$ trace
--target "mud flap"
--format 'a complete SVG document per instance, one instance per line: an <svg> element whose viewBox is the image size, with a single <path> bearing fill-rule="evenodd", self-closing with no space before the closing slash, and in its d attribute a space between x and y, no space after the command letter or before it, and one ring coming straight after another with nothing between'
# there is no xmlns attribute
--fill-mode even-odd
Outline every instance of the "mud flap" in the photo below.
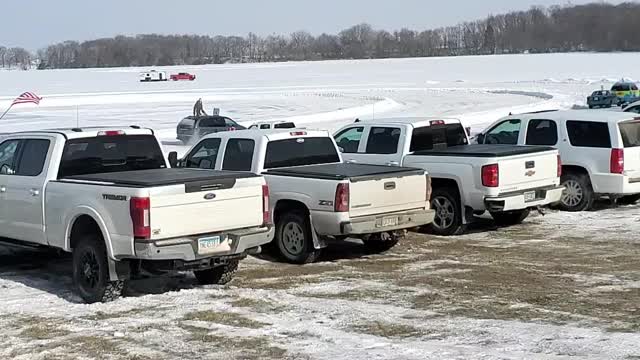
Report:
<svg viewBox="0 0 640 360"><path fill-rule="evenodd" d="M327 244L325 240L320 236L316 233L315 227L313 221L313 219L311 215L309 215L309 219L311 228L313 243L314 249L318 249L316 250L322 249L327 247Z"/></svg>
<svg viewBox="0 0 640 360"><path fill-rule="evenodd" d="M473 222L474 212L473 208L472 208L468 206L464 206L464 204L461 204L462 214L462 221L464 225L466 225Z"/></svg>
<svg viewBox="0 0 640 360"><path fill-rule="evenodd" d="M109 275L110 281L129 280L131 276L131 269L129 261L123 260L125 261L115 261L107 256L108 267L109 269Z"/></svg>

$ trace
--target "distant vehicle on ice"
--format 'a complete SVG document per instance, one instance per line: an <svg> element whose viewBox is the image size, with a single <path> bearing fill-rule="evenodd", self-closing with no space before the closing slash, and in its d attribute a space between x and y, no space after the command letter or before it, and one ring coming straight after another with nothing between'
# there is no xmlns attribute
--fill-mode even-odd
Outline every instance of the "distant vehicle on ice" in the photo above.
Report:
<svg viewBox="0 0 640 360"><path fill-rule="evenodd" d="M640 99L640 91L637 85L632 82L623 81L613 84L611 91L618 97L618 101L617 105L622 105L631 103Z"/></svg>
<svg viewBox="0 0 640 360"><path fill-rule="evenodd" d="M166 73L167 72L162 71L150 70L152 71L145 72L141 72L139 75L140 82L150 82L167 81L168 79Z"/></svg>
<svg viewBox="0 0 640 360"><path fill-rule="evenodd" d="M188 73L184 72L181 72L177 74L172 74L170 77L171 80L176 81L185 80L190 81L194 81L196 78L197 77L193 74Z"/></svg>
<svg viewBox="0 0 640 360"><path fill-rule="evenodd" d="M188 116L181 120L177 127L177 139L186 144L191 142L193 140L197 141L204 136L213 133L238 130L245 130L246 128L227 117L216 115L212 116Z"/></svg>
<svg viewBox="0 0 640 360"><path fill-rule="evenodd" d="M605 107L610 108L614 104L618 104L618 97L610 91L606 90L599 90L593 92L587 99L587 103L590 109L597 107Z"/></svg>

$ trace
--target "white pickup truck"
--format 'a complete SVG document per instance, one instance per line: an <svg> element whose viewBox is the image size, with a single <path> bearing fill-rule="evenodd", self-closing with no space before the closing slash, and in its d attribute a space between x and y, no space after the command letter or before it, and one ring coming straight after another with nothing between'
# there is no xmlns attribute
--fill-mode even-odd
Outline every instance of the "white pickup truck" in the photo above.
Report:
<svg viewBox="0 0 640 360"><path fill-rule="evenodd" d="M91 128L39 131L10 134L0 144L0 240L30 246L49 246L73 253L73 278L78 294L88 303L111 301L121 295L124 281L133 277L178 270L192 270L201 284L224 283L230 281L240 259L260 251L260 246L272 240L273 231L268 214L268 189L262 176L244 173L168 168L160 146L151 130L133 127L124 129L103 129Z"/></svg>
<svg viewBox="0 0 640 360"><path fill-rule="evenodd" d="M276 228L275 246L285 260L294 263L306 263L314 261L322 248L327 247L327 241L355 237L363 240L369 251L382 252L394 246L406 229L419 227L432 222L435 213L429 208L430 186L429 176L423 169L351 164L343 163L335 143L328 131L292 130L250 130L212 134L207 136L191 149L183 159L178 162L176 153L169 154L169 160L173 166L245 171L263 175L269 185L272 202L271 207Z"/></svg>
<svg viewBox="0 0 640 360"><path fill-rule="evenodd" d="M402 118L362 122L349 125L338 131L334 136L346 162L416 167L428 170L431 176L433 189L431 203L436 212L435 220L430 226L433 233L440 235L452 235L461 233L474 214L479 214L489 211L497 223L507 225L520 223L528 216L530 209L558 202L562 195L563 187L559 186L561 167L558 151L550 147L528 146L470 145L467 133L457 119L430 119Z"/></svg>

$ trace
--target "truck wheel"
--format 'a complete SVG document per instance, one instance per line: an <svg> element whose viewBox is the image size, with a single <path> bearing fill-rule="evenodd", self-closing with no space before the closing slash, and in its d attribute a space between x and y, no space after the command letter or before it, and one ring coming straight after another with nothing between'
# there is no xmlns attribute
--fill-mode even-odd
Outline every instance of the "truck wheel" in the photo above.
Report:
<svg viewBox="0 0 640 360"><path fill-rule="evenodd" d="M456 189L450 187L434 188L431 199L431 206L436 212L435 218L432 224L428 225L430 232L436 235L445 236L457 235L463 232L465 227L463 223L462 214L459 196Z"/></svg>
<svg viewBox="0 0 640 360"><path fill-rule="evenodd" d="M640 194L633 194L635 195L630 195L624 196L618 199L617 202L618 204L623 205L633 205L639 201L640 199Z"/></svg>
<svg viewBox="0 0 640 360"><path fill-rule="evenodd" d="M308 217L296 212L284 213L278 220L276 227L276 232L275 239L279 252L283 259L290 263L301 264L311 263L315 261L321 251L314 249L310 223Z"/></svg>
<svg viewBox="0 0 640 360"><path fill-rule="evenodd" d="M561 185L565 187L560 203L560 208L565 211L576 212L590 210L594 202L595 198L588 175L572 173L562 174Z"/></svg>
<svg viewBox="0 0 640 360"><path fill-rule="evenodd" d="M199 284L204 285L225 285L231 282L236 273L238 268L239 262L238 260L232 260L228 264L221 266L205 270L198 271L194 271L194 274Z"/></svg>
<svg viewBox="0 0 640 360"><path fill-rule="evenodd" d="M74 284L78 293L86 303L110 302L119 298L122 294L124 286L124 281L110 281L109 274L107 254L104 242L100 236L92 235L85 235L73 250L73 278Z"/></svg>
<svg viewBox="0 0 640 360"><path fill-rule="evenodd" d="M386 232L378 234L373 234L367 239L362 241L368 254L377 254L385 252L395 247L404 236L393 233Z"/></svg>
<svg viewBox="0 0 640 360"><path fill-rule="evenodd" d="M530 209L526 209L522 210L511 211L501 212L492 212L490 213L494 220L497 225L502 226L507 226L516 225L521 223L528 217L530 213Z"/></svg>

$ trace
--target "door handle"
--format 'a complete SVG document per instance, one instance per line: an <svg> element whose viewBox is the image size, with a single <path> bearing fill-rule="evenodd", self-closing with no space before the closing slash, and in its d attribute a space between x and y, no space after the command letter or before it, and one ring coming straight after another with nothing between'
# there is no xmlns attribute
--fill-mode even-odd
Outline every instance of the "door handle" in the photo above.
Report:
<svg viewBox="0 0 640 360"><path fill-rule="evenodd" d="M30 189L29 192L31 195L32 196L39 196L40 192L38 189Z"/></svg>
<svg viewBox="0 0 640 360"><path fill-rule="evenodd" d="M391 162L387 162L386 165L389 166L398 166L401 164L397 161L389 161Z"/></svg>
<svg viewBox="0 0 640 360"><path fill-rule="evenodd" d="M350 160L346 160L346 163L357 163L357 161L352 159Z"/></svg>
<svg viewBox="0 0 640 360"><path fill-rule="evenodd" d="M1 187L0 185L0 193L5 193L7 190L6 186L2 185Z"/></svg>

